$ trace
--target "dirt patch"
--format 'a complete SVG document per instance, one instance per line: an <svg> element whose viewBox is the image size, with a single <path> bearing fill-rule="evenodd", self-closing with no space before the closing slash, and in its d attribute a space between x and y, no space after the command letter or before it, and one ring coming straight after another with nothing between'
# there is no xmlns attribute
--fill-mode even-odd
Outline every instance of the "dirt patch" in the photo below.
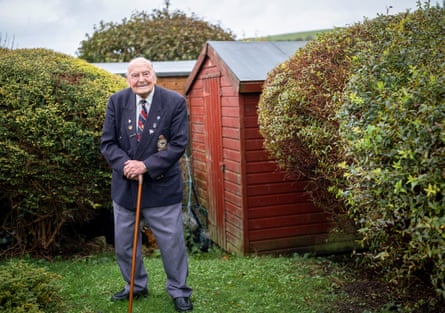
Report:
<svg viewBox="0 0 445 313"><path fill-rule="evenodd" d="M406 288L405 289L391 284L379 279L379 277L370 278L369 273L362 273L352 269L352 275L355 277L350 281L342 283L338 291L339 296L337 304L338 308L338 313L384 313L388 312L409 313L445 313L445 302L440 300L432 288L421 284L414 285Z"/></svg>
<svg viewBox="0 0 445 313"><path fill-rule="evenodd" d="M346 296L345 300L338 303L339 307L339 312L361 312L366 309L367 310L374 310L379 308L384 305L390 301L389 291L387 287L383 284L375 281L363 280L365 281L358 281L346 284L342 289Z"/></svg>

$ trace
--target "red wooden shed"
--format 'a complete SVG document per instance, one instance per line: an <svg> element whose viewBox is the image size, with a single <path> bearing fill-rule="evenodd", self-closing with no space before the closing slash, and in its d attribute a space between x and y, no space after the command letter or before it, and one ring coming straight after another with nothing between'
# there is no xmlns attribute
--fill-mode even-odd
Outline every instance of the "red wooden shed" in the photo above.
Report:
<svg viewBox="0 0 445 313"><path fill-rule="evenodd" d="M268 154L263 147L263 139L259 132L257 120L257 106L264 81L269 71L286 60L306 43L301 41L289 42L251 42L229 41L210 41L205 44L185 85L185 94L187 98L190 112L190 147L193 182L199 196L200 204L208 210L210 238L226 251L242 254L258 253L311 252L337 250L345 244L331 246L329 232L332 227L328 216L320 209L314 206L305 190L305 182L288 178L285 172L281 171L275 161L269 159Z"/></svg>

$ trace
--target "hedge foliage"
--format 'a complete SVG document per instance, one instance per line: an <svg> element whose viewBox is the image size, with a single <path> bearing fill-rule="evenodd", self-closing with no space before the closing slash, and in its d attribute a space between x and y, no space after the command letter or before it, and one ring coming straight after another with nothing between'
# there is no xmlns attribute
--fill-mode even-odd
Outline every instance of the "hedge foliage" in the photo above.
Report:
<svg viewBox="0 0 445 313"><path fill-rule="evenodd" d="M97 27L95 25L93 34L87 34L86 39L82 41L78 53L79 58L92 62L127 62L133 58L141 55L153 61L192 60L197 59L204 44L209 40L234 40L235 36L230 30L223 29L220 25L208 23L194 14L189 16L178 10L168 11L168 2L162 10L155 9L150 13L143 11L133 13L129 19L124 19L119 23L101 21Z"/></svg>
<svg viewBox="0 0 445 313"><path fill-rule="evenodd" d="M124 79L101 70L81 60L45 49L24 49L16 50L0 49L0 198L2 205L2 212L0 216L1 230L14 238L15 248L23 253L49 251L55 248L60 230L64 224L70 221L87 221L92 214L93 210L110 203L109 194L109 170L99 151L99 143L107 99L112 92L127 86Z"/></svg>
<svg viewBox="0 0 445 313"><path fill-rule="evenodd" d="M341 195L347 200L350 213L360 227L364 243L371 248L372 256L377 260L379 265L394 270L389 272L397 280L405 276L428 272L432 282L445 299L445 35L445 11L443 7L420 10L388 23L378 19L374 25L377 39L355 55L355 70L344 92L345 101L339 113L341 122L340 132L347 155L352 156L352 161L346 164L347 187Z"/></svg>
<svg viewBox="0 0 445 313"><path fill-rule="evenodd" d="M337 200L335 195L328 191L329 186L338 185L337 178L341 177L343 172L336 165L344 159L340 144L338 126L337 112L341 103L341 95L351 70L351 51L357 50L362 42L371 36L361 25L318 35L318 40L311 41L303 48L297 51L295 55L269 73L260 99L258 111L260 131L265 139L264 145L279 162L281 166L297 177L304 177L310 181L310 190L313 198L319 206L339 217L345 215L345 209L343 204ZM338 227L342 227L344 220L340 219Z"/></svg>
<svg viewBox="0 0 445 313"><path fill-rule="evenodd" d="M23 312L32 313L42 313L63 312L63 301L57 293L61 286L60 281L61 277L59 275L49 272L44 268L38 266L21 260L14 260L7 262L0 266L0 277L3 277L0 281L0 312L7 313L19 313Z"/></svg>
<svg viewBox="0 0 445 313"><path fill-rule="evenodd" d="M265 146L289 173L308 178L313 182L311 190L315 201L336 216L346 212L363 237L362 243L369 253L365 254L372 266L386 271L394 281L427 275L440 294L445 297L445 201L443 196L445 188L444 124L445 120L444 47L445 19L443 6L432 7L427 3L413 12L382 16L319 36L268 75L258 109L260 130L265 138Z"/></svg>

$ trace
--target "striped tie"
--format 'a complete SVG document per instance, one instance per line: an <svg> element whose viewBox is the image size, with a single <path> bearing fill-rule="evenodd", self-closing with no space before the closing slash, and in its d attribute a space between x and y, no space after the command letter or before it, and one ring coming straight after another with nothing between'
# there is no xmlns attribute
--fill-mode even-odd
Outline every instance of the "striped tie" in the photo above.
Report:
<svg viewBox="0 0 445 313"><path fill-rule="evenodd" d="M147 118L147 112L145 104L146 104L146 100L140 100L141 108L138 119L137 136L137 141L139 142L142 135L142 133L144 129L144 125Z"/></svg>

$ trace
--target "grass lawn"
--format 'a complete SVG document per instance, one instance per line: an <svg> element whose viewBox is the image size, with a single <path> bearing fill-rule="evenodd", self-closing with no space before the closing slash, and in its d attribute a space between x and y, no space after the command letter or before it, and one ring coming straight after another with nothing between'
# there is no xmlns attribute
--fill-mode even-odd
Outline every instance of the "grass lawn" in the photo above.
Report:
<svg viewBox="0 0 445 313"><path fill-rule="evenodd" d="M193 289L192 299L195 313L240 313L245 312L266 313L395 313L441 313L445 312L445 304L439 301L432 290L421 285L413 285L409 291L388 283L354 265L350 258L328 257L314 257L297 255L289 256L233 256L213 247L208 253L197 253L189 255L189 284ZM122 313L128 311L128 302L111 302L110 297L124 286L111 246L98 252L88 253L63 259L59 257L52 261L28 258L25 260L60 276L57 290L64 303L63 313ZM145 266L149 274L149 297L135 300L133 304L133 312L155 313L164 313L175 312L173 301L165 291L165 277L160 256L157 252L145 251ZM2 308L2 291L8 294L10 290L0 289L0 312L12 312Z"/></svg>
<svg viewBox="0 0 445 313"><path fill-rule="evenodd" d="M192 299L195 313L230 312L275 312L279 313L292 312L332 312L332 306L338 296L334 293L336 281L340 280L341 273L333 271L333 263L321 258L305 258L300 256L286 257L240 257L225 254L219 251L212 251L205 254L196 254L189 257L190 272L189 277L189 285L194 289ZM67 306L66 312L79 313L93 312L114 313L127 312L128 302L111 302L109 297L124 286L113 254L109 252L80 258L68 261L58 261L45 264L48 270L62 275L60 293ZM145 258L145 264L149 274L149 298L135 300L133 304L133 312L152 312L161 313L175 312L173 302L165 291L165 277L159 255L154 255Z"/></svg>

